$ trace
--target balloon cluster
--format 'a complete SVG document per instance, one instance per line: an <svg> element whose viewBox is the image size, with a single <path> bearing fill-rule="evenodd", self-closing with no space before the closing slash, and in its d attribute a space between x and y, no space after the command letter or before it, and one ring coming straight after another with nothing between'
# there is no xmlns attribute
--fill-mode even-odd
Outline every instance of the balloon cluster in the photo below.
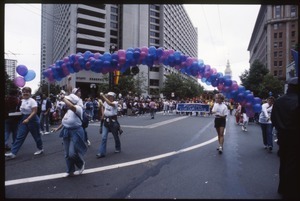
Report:
<svg viewBox="0 0 300 201"><path fill-rule="evenodd" d="M253 97L252 93L244 88L243 86L238 86L237 82L232 80L216 70L209 65L205 65L203 60L184 55L179 51L175 51L171 49L157 48L153 46L148 47L144 47L138 48L129 48L126 50L120 49L113 53L105 52L103 55L99 53L94 53L87 51L83 53L72 54L57 61L44 70L42 74L50 82L60 81L71 73L76 73L82 70L105 74L117 70L123 73L130 67L142 64L151 67L162 64L170 66L175 68L181 72L195 77L199 79L203 82L214 87L217 87L219 91L225 94L226 98L230 98L240 103L245 106L249 117L253 117L255 112L260 112L261 108L261 100L257 97Z"/></svg>
<svg viewBox="0 0 300 201"><path fill-rule="evenodd" d="M24 65L18 65L16 68L16 72L21 76L16 76L18 77L14 78L14 84L19 87L24 87L26 83L26 82L31 81L36 77L36 75L35 71L31 70L27 70L29 69Z"/></svg>

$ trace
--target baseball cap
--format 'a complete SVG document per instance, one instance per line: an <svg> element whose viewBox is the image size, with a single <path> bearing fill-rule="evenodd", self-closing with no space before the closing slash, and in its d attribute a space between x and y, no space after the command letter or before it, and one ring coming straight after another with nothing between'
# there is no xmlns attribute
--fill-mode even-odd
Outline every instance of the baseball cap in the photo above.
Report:
<svg viewBox="0 0 300 201"><path fill-rule="evenodd" d="M107 95L115 97L117 95L113 92L108 92Z"/></svg>
<svg viewBox="0 0 300 201"><path fill-rule="evenodd" d="M81 88L75 88L72 90L72 94L76 94L80 89Z"/></svg>
<svg viewBox="0 0 300 201"><path fill-rule="evenodd" d="M74 94L70 94L70 95L64 97L67 99L72 102L72 103L76 105L79 101L79 97Z"/></svg>

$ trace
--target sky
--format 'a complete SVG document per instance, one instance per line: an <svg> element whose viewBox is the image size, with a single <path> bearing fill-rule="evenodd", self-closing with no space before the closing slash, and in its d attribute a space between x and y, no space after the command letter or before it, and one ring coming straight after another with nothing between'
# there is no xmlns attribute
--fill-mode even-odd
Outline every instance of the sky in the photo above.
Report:
<svg viewBox="0 0 300 201"><path fill-rule="evenodd" d="M239 76L246 70L250 68L249 60L250 55L247 50L259 10L260 5L223 5L213 4L209 5L201 4L189 4L184 6L193 24L198 30L198 59L202 59L205 64L217 69L217 72L224 73L227 62L229 60L232 72L232 80L236 81L240 84ZM4 50L6 59L14 59L18 61L18 65L25 65L30 70L34 70L36 74L36 78L34 80L27 82L25 86L31 87L34 93L38 88L40 77L40 56L41 34L41 4L5 4L5 22L4 20L5 29L4 35L5 39L5 46ZM208 86L200 81L200 82L206 89L210 90L214 87Z"/></svg>

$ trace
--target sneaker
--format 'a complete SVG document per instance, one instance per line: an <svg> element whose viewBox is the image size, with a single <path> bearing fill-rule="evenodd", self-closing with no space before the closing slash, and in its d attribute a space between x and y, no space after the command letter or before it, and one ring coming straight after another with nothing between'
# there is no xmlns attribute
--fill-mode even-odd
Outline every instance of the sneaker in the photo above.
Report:
<svg viewBox="0 0 300 201"><path fill-rule="evenodd" d="M45 132L44 131L40 131L40 134L43 135L44 135Z"/></svg>
<svg viewBox="0 0 300 201"><path fill-rule="evenodd" d="M5 156L6 157L10 159L13 159L17 156L16 155L10 152L11 153L6 153Z"/></svg>
<svg viewBox="0 0 300 201"><path fill-rule="evenodd" d="M80 169L79 171L78 169L78 173L79 175L82 174L83 170L84 172L85 166L85 162L83 162L83 164L81 168Z"/></svg>
<svg viewBox="0 0 300 201"><path fill-rule="evenodd" d="M120 153L122 151L118 150L115 150L114 153Z"/></svg>
<svg viewBox="0 0 300 201"><path fill-rule="evenodd" d="M264 148L265 149L269 148L265 145Z"/></svg>
<svg viewBox="0 0 300 201"><path fill-rule="evenodd" d="M37 151L33 154L35 155L38 155L43 154L44 150L42 149Z"/></svg>
<svg viewBox="0 0 300 201"><path fill-rule="evenodd" d="M268 148L269 153L270 152L272 152L272 147L270 145Z"/></svg>
<svg viewBox="0 0 300 201"><path fill-rule="evenodd" d="M5 147L5 151L8 152L6 151L11 151L11 146L10 148L7 144Z"/></svg>
<svg viewBox="0 0 300 201"><path fill-rule="evenodd" d="M91 143L88 139L87 141L87 146L90 146L91 144Z"/></svg>
<svg viewBox="0 0 300 201"><path fill-rule="evenodd" d="M47 131L43 133L45 134L44 135L50 134L51 133Z"/></svg>
<svg viewBox="0 0 300 201"><path fill-rule="evenodd" d="M71 173L66 173L65 177L71 177L75 175L74 172L69 172Z"/></svg>
<svg viewBox="0 0 300 201"><path fill-rule="evenodd" d="M121 128L119 131L120 136L123 132L123 130Z"/></svg>
<svg viewBox="0 0 300 201"><path fill-rule="evenodd" d="M104 155L103 155L99 153L95 155L97 156L95 157L100 158L104 158L106 156Z"/></svg>
<svg viewBox="0 0 300 201"><path fill-rule="evenodd" d="M223 150L222 146L221 148L220 146L218 150L220 155L221 153L222 155Z"/></svg>
<svg viewBox="0 0 300 201"><path fill-rule="evenodd" d="M247 128L244 128L244 131L247 132Z"/></svg>
<svg viewBox="0 0 300 201"><path fill-rule="evenodd" d="M244 126L242 126L242 130L245 131Z"/></svg>

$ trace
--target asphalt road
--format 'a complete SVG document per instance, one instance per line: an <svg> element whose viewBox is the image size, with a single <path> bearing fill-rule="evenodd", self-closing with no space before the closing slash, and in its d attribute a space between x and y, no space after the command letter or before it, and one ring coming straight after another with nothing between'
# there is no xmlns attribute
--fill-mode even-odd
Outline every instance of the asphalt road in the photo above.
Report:
<svg viewBox="0 0 300 201"><path fill-rule="evenodd" d="M88 134L91 144L85 157L86 163L86 168L82 175L64 178L66 168L62 143L57 132L42 136L45 150L44 154L39 156L32 155L36 150L35 144L31 135L29 135L15 159L5 161L5 180L4 185L6 198L93 198L98 199L117 198L138 199L142 198L199 199L281 199L277 193L279 160L277 153L278 148L275 142L273 152L269 153L263 147L260 126L251 122L248 127L248 132L243 132L240 127L234 123L234 116L229 116L227 122L224 149L224 153L220 155L217 151L216 131L213 126L214 117L202 117L157 113L154 120L148 115L136 117L124 117L118 118L125 133L121 135L122 153L114 154L114 138L109 134L106 158L97 159L96 157L102 137L99 133L99 122L91 123L88 129Z"/></svg>

